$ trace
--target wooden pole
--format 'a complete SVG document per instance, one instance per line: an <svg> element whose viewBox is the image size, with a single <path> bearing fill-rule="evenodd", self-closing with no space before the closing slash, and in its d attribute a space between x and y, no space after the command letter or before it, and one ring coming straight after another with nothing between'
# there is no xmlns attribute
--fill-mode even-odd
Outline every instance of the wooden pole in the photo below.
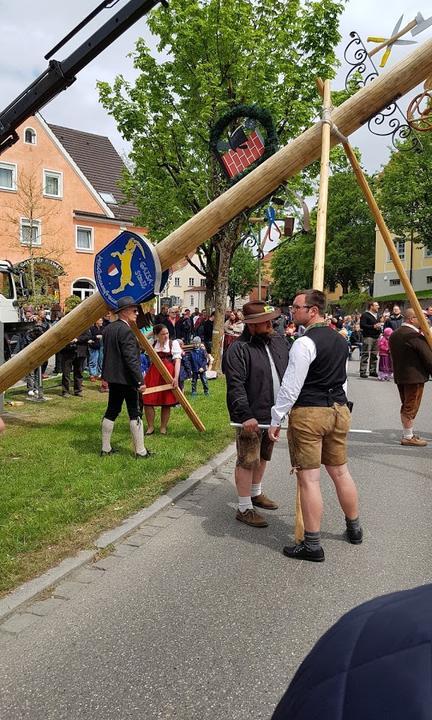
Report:
<svg viewBox="0 0 432 720"><path fill-rule="evenodd" d="M313 275L313 280L312 284L313 288L323 291L324 287L324 277L325 255L327 217L328 195L329 169L329 160L331 136L330 118L331 102L330 82L327 78L324 82L322 136L319 199L318 206L315 251Z"/></svg>
<svg viewBox="0 0 432 720"><path fill-rule="evenodd" d="M218 232L220 228L246 209L254 207L277 188L320 156L321 142L321 123L317 123L276 153L159 243L157 249L162 269L166 269L191 253L201 244ZM361 89L334 111L332 118L344 136L349 135L393 101L415 87L432 73L432 41L430 39L385 73ZM86 329L109 309L97 293L82 303L56 325L0 368L0 393L8 388ZM339 144L339 140L332 135L331 144Z"/></svg>
<svg viewBox="0 0 432 720"><path fill-rule="evenodd" d="M143 351L150 357L151 361L155 366L163 378L170 386L173 393L199 432L205 432L205 427L201 420L192 407L179 387L176 388L172 387L172 382L173 378L147 338L143 335L135 324L131 324L131 327Z"/></svg>
<svg viewBox="0 0 432 720"><path fill-rule="evenodd" d="M382 214L370 188L366 178L349 142L343 140L342 145L347 156L366 201L371 211L389 253L391 260L400 279L410 303L410 306L414 309L424 335L430 347L432 348L432 335L431 330L402 262L397 252L392 235L386 224ZM317 79L317 86L322 94L323 84L321 79Z"/></svg>
<svg viewBox="0 0 432 720"><path fill-rule="evenodd" d="M368 53L368 56L371 57L373 56L385 47L389 46L394 43L394 41L398 39L407 33L417 25L417 21L418 20L414 19L404 27L396 34L390 38L384 41Z"/></svg>
<svg viewBox="0 0 432 720"><path fill-rule="evenodd" d="M419 321L420 326L429 345L432 349L432 336L431 329L424 315L422 308L413 288L405 269L398 255L392 235L387 226L366 179L359 163L353 151L351 145L347 142L343 142L343 146L363 193L367 203L372 213L388 251L392 262L401 281L409 301L410 305L414 310Z"/></svg>
<svg viewBox="0 0 432 720"><path fill-rule="evenodd" d="M328 196L329 166L329 160L331 137L330 117L331 105L331 97L330 82L327 78L322 85L323 111L321 157L319 195L317 218L316 238L312 287L324 291L324 278L326 235ZM297 478L295 530L295 539L298 544L304 539L304 524L301 505L300 486Z"/></svg>

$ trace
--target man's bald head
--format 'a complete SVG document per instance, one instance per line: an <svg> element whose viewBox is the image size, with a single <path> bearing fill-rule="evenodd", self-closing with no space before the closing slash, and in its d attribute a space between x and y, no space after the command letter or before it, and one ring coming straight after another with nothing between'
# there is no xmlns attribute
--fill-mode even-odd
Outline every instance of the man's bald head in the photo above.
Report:
<svg viewBox="0 0 432 720"><path fill-rule="evenodd" d="M405 322L409 323L418 327L419 323L416 313L413 308L408 308L404 310L404 318Z"/></svg>

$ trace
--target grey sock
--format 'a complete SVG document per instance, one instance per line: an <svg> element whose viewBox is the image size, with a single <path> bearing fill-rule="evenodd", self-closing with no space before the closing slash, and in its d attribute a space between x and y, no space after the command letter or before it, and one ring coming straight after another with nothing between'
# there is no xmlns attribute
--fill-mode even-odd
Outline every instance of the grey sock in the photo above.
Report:
<svg viewBox="0 0 432 720"><path fill-rule="evenodd" d="M320 538L320 532L310 532L305 530L304 535L304 544L306 548L312 551L317 550L321 547Z"/></svg>
<svg viewBox="0 0 432 720"><path fill-rule="evenodd" d="M350 519L345 516L346 526L353 529L353 530L357 531L361 529L360 522L358 517L354 519Z"/></svg>

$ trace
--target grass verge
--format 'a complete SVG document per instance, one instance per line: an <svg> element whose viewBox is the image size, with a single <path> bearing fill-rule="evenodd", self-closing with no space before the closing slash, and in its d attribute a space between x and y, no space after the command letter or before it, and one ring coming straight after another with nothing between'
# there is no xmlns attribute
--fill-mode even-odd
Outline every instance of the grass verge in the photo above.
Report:
<svg viewBox="0 0 432 720"><path fill-rule="evenodd" d="M101 531L114 526L131 513L150 504L176 482L183 479L232 441L235 432L230 428L225 403L225 384L223 378L210 382L210 397L199 395L193 399L194 407L206 426L206 433L198 433L180 407L172 410L167 437L162 437L157 432L146 440L146 446L157 454L150 460L137 462L133 455L128 420L125 407L116 424L112 441L119 454L103 458L99 456L101 442L100 425L108 395L99 393L97 384L84 382L84 397L61 398L59 380L51 379L44 384L45 392L51 399L44 403L27 402L25 388L8 391L5 405L7 429L0 441L0 596L24 581L39 574L65 557L91 545Z"/></svg>

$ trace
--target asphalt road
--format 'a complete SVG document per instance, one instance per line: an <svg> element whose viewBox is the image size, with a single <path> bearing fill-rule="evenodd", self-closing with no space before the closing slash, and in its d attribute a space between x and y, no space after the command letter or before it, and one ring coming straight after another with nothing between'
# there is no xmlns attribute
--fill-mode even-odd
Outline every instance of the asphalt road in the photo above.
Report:
<svg viewBox="0 0 432 720"><path fill-rule="evenodd" d="M349 546L343 537L344 523L330 480L323 471L325 510L322 532L327 561L320 565L286 559L280 549L293 536L295 484L289 470L286 439L277 446L266 483L266 492L281 503L278 511L269 513L270 527L254 530L235 521L232 461L214 478L178 503L176 512L166 512L145 524L134 545L125 544L99 568L86 569L46 604L39 604L22 616L23 630L14 634L0 630L0 718L7 720L122 720L128 718L151 720L232 720L268 719L299 663L321 634L348 609L373 596L431 581L431 445L425 448L400 447L398 392L393 384L361 379L355 374L350 380L350 397L354 400L353 429L373 431L350 434L350 466L360 491L365 539L361 546ZM416 429L431 441L431 387L428 383ZM352 362L352 372L358 373L358 362Z"/></svg>

